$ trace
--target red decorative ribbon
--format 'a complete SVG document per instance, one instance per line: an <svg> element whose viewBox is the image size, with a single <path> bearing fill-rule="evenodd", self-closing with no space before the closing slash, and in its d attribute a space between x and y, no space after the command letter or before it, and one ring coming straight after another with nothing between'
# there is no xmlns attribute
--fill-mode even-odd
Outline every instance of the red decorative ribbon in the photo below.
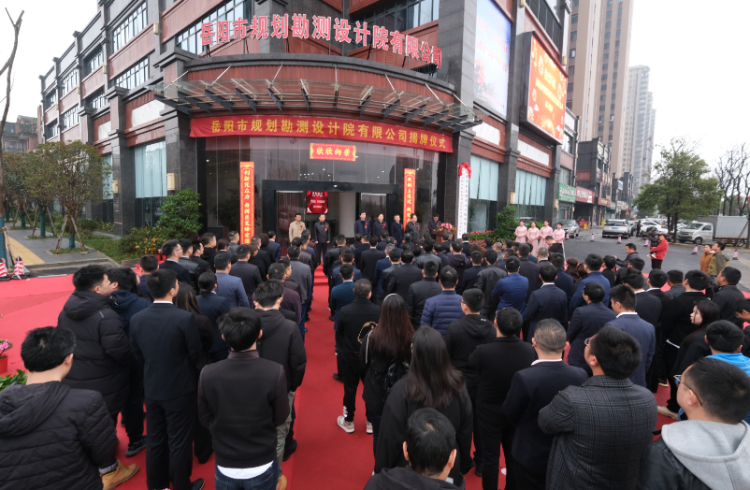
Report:
<svg viewBox="0 0 750 490"><path fill-rule="evenodd" d="M468 176L471 177L471 168L469 164L470 163L465 162L461 164L458 169L458 176L461 177L462 175L462 171L465 167L468 171Z"/></svg>

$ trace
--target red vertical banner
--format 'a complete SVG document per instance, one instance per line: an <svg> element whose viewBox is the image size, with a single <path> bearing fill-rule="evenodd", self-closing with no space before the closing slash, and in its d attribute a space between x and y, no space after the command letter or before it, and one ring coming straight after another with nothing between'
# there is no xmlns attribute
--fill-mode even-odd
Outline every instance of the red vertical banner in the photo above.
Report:
<svg viewBox="0 0 750 490"><path fill-rule="evenodd" d="M404 201L402 223L406 226L410 219L411 214L413 214L415 210L416 186L416 169L404 169Z"/></svg>
<svg viewBox="0 0 750 490"><path fill-rule="evenodd" d="M255 214L254 197L254 162L240 162L240 188L241 192L240 199L240 214L241 244L249 244L254 234L254 218Z"/></svg>

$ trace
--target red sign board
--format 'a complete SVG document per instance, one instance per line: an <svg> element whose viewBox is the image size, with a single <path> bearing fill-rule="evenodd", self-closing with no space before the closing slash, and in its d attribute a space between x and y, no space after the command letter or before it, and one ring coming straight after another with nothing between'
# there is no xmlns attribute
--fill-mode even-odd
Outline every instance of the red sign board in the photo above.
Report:
<svg viewBox="0 0 750 490"><path fill-rule="evenodd" d="M415 209L416 191L416 169L404 169L404 194L403 217L404 227L408 221L410 216L414 213Z"/></svg>
<svg viewBox="0 0 750 490"><path fill-rule="evenodd" d="M249 244L254 234L254 218L255 214L254 203L254 162L240 162L240 220L241 224L240 229L241 243L245 244Z"/></svg>
<svg viewBox="0 0 750 490"><path fill-rule="evenodd" d="M441 134L410 127L364 121L336 118L299 116L245 116L231 116L196 118L191 119L191 137L254 136L331 139L379 143L389 145L402 146L449 153L453 152L451 137Z"/></svg>
<svg viewBox="0 0 750 490"><path fill-rule="evenodd" d="M530 65L526 121L533 124L558 141L562 142L564 136L567 83L567 76L539 42L532 36L531 40Z"/></svg>
<svg viewBox="0 0 750 490"><path fill-rule="evenodd" d="M419 42L418 38L395 31L389 31L386 27L374 25L368 30L368 23L357 21L351 26L348 20L314 15L309 20L306 14L291 14L276 15L270 16L254 16L248 25L248 20L240 17L235 21L222 20L202 24L200 36L203 47L246 38L264 40L269 38L288 39L291 31L291 38L314 39L327 42L332 41L361 44L364 48L371 44L373 48L388 51L437 65L437 69L441 67L442 51L436 46L432 46L426 41ZM353 40L351 34L355 35Z"/></svg>
<svg viewBox="0 0 750 490"><path fill-rule="evenodd" d="M576 202L581 202L586 203L593 204L594 198L594 192L590 190L578 187L576 187Z"/></svg>
<svg viewBox="0 0 750 490"><path fill-rule="evenodd" d="M609 207L611 204L611 200L605 198L599 197L598 200L598 204L600 205Z"/></svg>
<svg viewBox="0 0 750 490"><path fill-rule="evenodd" d="M356 146L352 145L326 144L316 143L310 143L310 159L325 160L356 161Z"/></svg>
<svg viewBox="0 0 750 490"><path fill-rule="evenodd" d="M319 215L328 213L328 191L307 191L307 214Z"/></svg>

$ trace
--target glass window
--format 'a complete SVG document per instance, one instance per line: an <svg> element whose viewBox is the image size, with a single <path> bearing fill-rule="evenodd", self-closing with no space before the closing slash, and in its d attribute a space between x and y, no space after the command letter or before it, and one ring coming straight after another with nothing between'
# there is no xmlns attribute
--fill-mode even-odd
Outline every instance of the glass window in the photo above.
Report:
<svg viewBox="0 0 750 490"><path fill-rule="evenodd" d="M599 121L597 122L602 123L604 122L604 116L602 115L599 116ZM603 106L602 107L603 109Z"/></svg>
<svg viewBox="0 0 750 490"><path fill-rule="evenodd" d="M147 18L146 1L138 7L122 22L115 28L112 34L113 44L113 53L119 50L146 27L147 23Z"/></svg>
<svg viewBox="0 0 750 490"><path fill-rule="evenodd" d="M248 19L252 17L252 2L249 0L230 0L211 11L202 18L176 36L176 46L184 50L197 54L202 52L208 47L202 45L202 41L200 36L202 29L202 24L209 22L214 24L215 31L215 21L230 21L230 39L234 39L234 25L231 23L239 18ZM249 36L249 22L246 28ZM272 29L269 21L269 34ZM312 29L312 20L308 17ZM289 21L291 24L291 15Z"/></svg>
<svg viewBox="0 0 750 490"><path fill-rule="evenodd" d="M381 5L361 16L352 18L350 25L355 26L358 20L361 24L367 22L368 26L368 30L372 30L372 25L384 26L390 30L402 32L439 19L439 10L440 0L399 0L394 2L387 2L383 5ZM371 38L368 38L368 46L371 42ZM352 32L352 38L355 38Z"/></svg>
<svg viewBox="0 0 750 490"><path fill-rule="evenodd" d="M601 133L603 132L604 128L604 127L600 125L599 127L598 125L598 132Z"/></svg>
<svg viewBox="0 0 750 490"><path fill-rule="evenodd" d="M575 73L575 66L570 66L568 69L568 75L569 77L573 77Z"/></svg>
<svg viewBox="0 0 750 490"><path fill-rule="evenodd" d="M546 193L546 187L547 179L541 176L521 170L517 170L515 191L516 193L516 206L518 217L524 217L538 220L542 220L544 212L544 201Z"/></svg>
<svg viewBox="0 0 750 490"><path fill-rule="evenodd" d="M605 32L605 39L609 39L611 36L611 32Z"/></svg>
<svg viewBox="0 0 750 490"><path fill-rule="evenodd" d="M101 49L98 49L97 51L85 59L84 64L85 72L84 72L86 76L92 73L103 64L103 54Z"/></svg>
<svg viewBox="0 0 750 490"><path fill-rule="evenodd" d="M599 107L599 111L601 112L604 111L605 106L604 105L600 105Z"/></svg>
<svg viewBox="0 0 750 490"><path fill-rule="evenodd" d="M166 158L165 143L164 141L135 148L135 170L136 226L155 226L160 215L159 209L167 193Z"/></svg>
<svg viewBox="0 0 750 490"><path fill-rule="evenodd" d="M148 58L146 58L137 63L116 78L115 85L128 89L133 89L141 85L147 81L149 77L149 65Z"/></svg>
<svg viewBox="0 0 750 490"><path fill-rule="evenodd" d="M611 114L610 117L610 121L614 121L614 114Z"/></svg>
<svg viewBox="0 0 750 490"><path fill-rule="evenodd" d="M579 0L572 0L572 5L573 7L577 7L579 4Z"/></svg>
<svg viewBox="0 0 750 490"><path fill-rule="evenodd" d="M44 106L45 110L49 109L52 106L57 103L57 90L53 90L45 97L44 102Z"/></svg>
<svg viewBox="0 0 750 490"><path fill-rule="evenodd" d="M571 31L570 40L572 41L576 41L577 39L577 31L573 31L572 33Z"/></svg>
<svg viewBox="0 0 750 490"><path fill-rule="evenodd" d="M497 204L497 186L499 171L499 163L472 155L470 160L472 171L470 182L469 225L469 231L484 231L491 228L490 223L495 221L493 214L496 214Z"/></svg>
<svg viewBox="0 0 750 490"><path fill-rule="evenodd" d="M610 29L611 27L611 21L607 21L605 24L605 29Z"/></svg>
<svg viewBox="0 0 750 490"><path fill-rule="evenodd" d="M615 104L611 104L611 106L610 110L613 111L615 110Z"/></svg>
<svg viewBox="0 0 750 490"><path fill-rule="evenodd" d="M604 46L604 50L608 50L610 46L610 44L609 43L605 43Z"/></svg>
<svg viewBox="0 0 750 490"><path fill-rule="evenodd" d="M570 58L575 58L576 54L576 50L575 49L571 49L570 52Z"/></svg>
<svg viewBox="0 0 750 490"><path fill-rule="evenodd" d="M99 91L95 92L95 94L86 99L86 104L87 106L96 110L101 109L107 106L107 101L104 95L104 89L100 89Z"/></svg>
<svg viewBox="0 0 750 490"><path fill-rule="evenodd" d="M620 44L620 42L621 41L617 40L615 46L617 48L619 48Z"/></svg>
<svg viewBox="0 0 750 490"><path fill-rule="evenodd" d="M74 70L63 78L62 85L62 91L63 95L67 94L78 86L79 82L79 73L77 69Z"/></svg>
<svg viewBox="0 0 750 490"><path fill-rule="evenodd" d="M571 17L571 24L577 24L578 20L578 14L573 14Z"/></svg>
<svg viewBox="0 0 750 490"><path fill-rule="evenodd" d="M605 101L606 99L606 95L601 95L600 97L600 101Z"/></svg>
<svg viewBox="0 0 750 490"><path fill-rule="evenodd" d="M601 91L606 91L607 88L606 84L602 84L604 85L601 85Z"/></svg>
<svg viewBox="0 0 750 490"><path fill-rule="evenodd" d="M78 107L76 104L76 106L62 114L61 118L62 130L67 129L73 127L79 123Z"/></svg>
<svg viewBox="0 0 750 490"><path fill-rule="evenodd" d="M612 11L610 10L611 11L607 11L606 16L606 18L611 18L612 16Z"/></svg>
<svg viewBox="0 0 750 490"><path fill-rule="evenodd" d="M568 82L567 92L570 93L572 93L574 90L574 82Z"/></svg>
<svg viewBox="0 0 750 490"><path fill-rule="evenodd" d="M616 37L620 37L621 31L622 30L618 29L616 31Z"/></svg>
<svg viewBox="0 0 750 490"><path fill-rule="evenodd" d="M54 122L50 124L45 126L45 137L47 138L51 138L59 134L59 127L57 123L58 122Z"/></svg>

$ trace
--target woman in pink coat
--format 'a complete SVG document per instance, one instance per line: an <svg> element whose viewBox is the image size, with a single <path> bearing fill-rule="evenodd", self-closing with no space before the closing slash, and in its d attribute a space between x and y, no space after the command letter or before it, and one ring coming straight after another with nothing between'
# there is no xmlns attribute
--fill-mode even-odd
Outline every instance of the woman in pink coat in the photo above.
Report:
<svg viewBox="0 0 750 490"><path fill-rule="evenodd" d="M553 231L552 235L556 243L560 243L563 247L563 254L565 254L564 249L565 234L565 230L562 228L562 224L561 223L557 223L557 227L558 228Z"/></svg>
<svg viewBox="0 0 750 490"><path fill-rule="evenodd" d="M540 245L545 243L546 237L549 236L553 236L553 228L550 226L549 221L545 220L544 225L541 229Z"/></svg>
<svg viewBox="0 0 750 490"><path fill-rule="evenodd" d="M541 230L537 226L536 222L534 220L531 224L531 228L528 229L527 234L528 242L532 245L532 249L531 254L536 257L540 244Z"/></svg>
<svg viewBox="0 0 750 490"><path fill-rule="evenodd" d="M528 230L525 224L524 220L520 220L519 225L515 230L515 241L518 243L526 243Z"/></svg>

